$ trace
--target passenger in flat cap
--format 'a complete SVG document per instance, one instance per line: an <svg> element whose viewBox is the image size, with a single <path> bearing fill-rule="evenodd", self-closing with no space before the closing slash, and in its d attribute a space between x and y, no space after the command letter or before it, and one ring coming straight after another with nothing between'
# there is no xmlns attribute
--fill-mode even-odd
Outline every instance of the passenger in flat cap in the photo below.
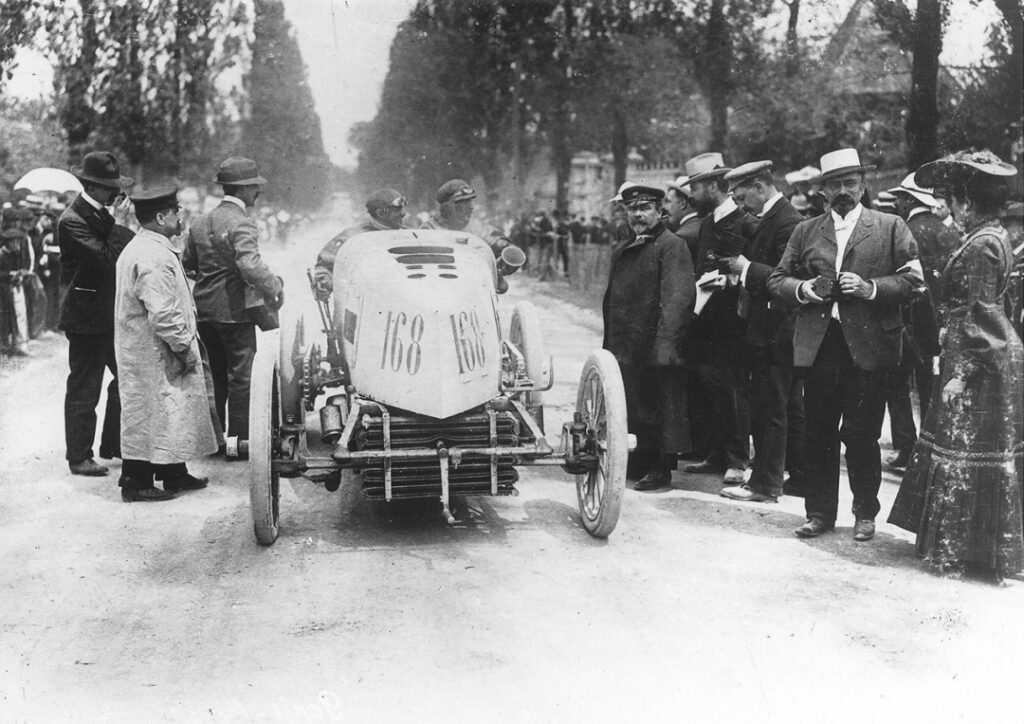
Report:
<svg viewBox="0 0 1024 724"><path fill-rule="evenodd" d="M191 224L182 261L187 274L196 281L193 291L198 317L198 332L208 352L215 390L216 404L221 425L232 439L248 440L249 392L252 365L257 346L256 323L250 308L261 301L269 309L278 310L284 301L283 280L271 270L260 254L258 226L250 213L267 182L260 174L256 161L243 157L230 157L218 166L215 182L223 187L224 197L220 204L207 214L197 217Z"/></svg>
<svg viewBox="0 0 1024 724"><path fill-rule="evenodd" d="M749 461L750 416L749 403L749 376L745 356L746 320L738 314L739 286L732 284L713 292L691 327L687 347L696 377L695 400L691 401L694 425L707 432L701 444L706 454L705 460L685 466L683 471L699 473L724 473L722 485L737 486L744 482ZM691 190L696 207L703 216L698 234L695 270L697 278L721 271L721 259L747 253L752 222L749 216L732 199L725 176L730 170L719 153L705 153L686 162L687 186Z"/></svg>
<svg viewBox="0 0 1024 724"><path fill-rule="evenodd" d="M389 188L382 188L371 193L366 200L367 218L355 225L345 229L328 241L319 253L313 272L313 292L317 299L327 302L333 291L334 264L339 249L349 239L359 234L367 232L404 228L403 220L406 215L407 201L399 191Z"/></svg>
<svg viewBox="0 0 1024 724"><path fill-rule="evenodd" d="M197 328L196 311L180 259L182 245L173 241L183 232L176 186L162 185L132 195L136 216L142 227L121 253L116 265L117 277L115 308L115 350L120 377L122 473L118 482L124 502L155 502L173 498L177 492L204 488L209 480L188 473L187 461L214 453L218 448ZM154 480L162 480L162 488L155 487Z"/></svg>
<svg viewBox="0 0 1024 724"><path fill-rule="evenodd" d="M788 468L791 494L803 488L803 413L802 386L794 373L792 349L793 311L772 305L766 282L781 258L792 232L804 218L776 188L771 161L755 161L740 166L724 175L734 197L756 220L748 252L725 258L730 274L737 278L740 286L740 308L746 310L748 357L750 365L751 430L753 435L755 456L749 481L744 485L723 487L723 497L751 502L774 503L784 492L784 474Z"/></svg>
<svg viewBox="0 0 1024 724"><path fill-rule="evenodd" d="M681 346L693 313L695 291L692 262L685 243L666 229L661 220L661 201L665 193L659 188L637 184L622 192L635 238L614 247L608 283L603 302L604 334L603 346L614 354L619 363L625 388L629 429L637 435L637 449L630 457L630 475L639 479L634 488L638 490L651 490L669 486L678 455L690 451L690 432Z"/></svg>
<svg viewBox="0 0 1024 724"><path fill-rule="evenodd" d="M477 194L467 182L461 179L453 179L441 185L435 197L439 206L438 214L427 220L421 227L427 229L448 229L458 231L464 230L482 239L487 243L496 259L505 258L519 263L515 265L504 264L498 280L498 293L507 292L508 282L503 278L519 269L525 259L525 255L519 248L514 246L501 230L490 224L473 218ZM505 251L508 248L512 248L506 255Z"/></svg>

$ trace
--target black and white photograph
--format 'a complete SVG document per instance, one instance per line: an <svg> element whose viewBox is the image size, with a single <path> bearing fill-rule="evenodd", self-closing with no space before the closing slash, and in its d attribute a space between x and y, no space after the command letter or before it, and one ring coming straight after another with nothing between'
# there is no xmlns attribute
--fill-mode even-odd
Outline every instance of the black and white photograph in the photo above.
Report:
<svg viewBox="0 0 1024 724"><path fill-rule="evenodd" d="M1024 4L1021 0L0 0L0 550L0 722L699 722L737 724L1018 721L1024 649Z"/></svg>

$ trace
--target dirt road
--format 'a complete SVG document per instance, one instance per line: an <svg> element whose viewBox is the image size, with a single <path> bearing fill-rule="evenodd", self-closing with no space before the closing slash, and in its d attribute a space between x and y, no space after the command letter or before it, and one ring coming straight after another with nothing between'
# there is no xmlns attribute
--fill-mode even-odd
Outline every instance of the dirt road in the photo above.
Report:
<svg viewBox="0 0 1024 724"><path fill-rule="evenodd" d="M34 344L35 358L0 367L0 545L6 561L0 576L0 721L692 721L696 722L893 721L969 722L1020 719L1019 683L1024 666L1024 583L1001 589L936 578L918 568L910 535L882 523L873 543L855 544L848 515L836 533L809 542L796 539L791 530L803 520L801 499L761 507L721 499L714 477L675 474L673 490L653 494L628 491L618 528L606 543L590 539L578 523L571 479L551 469L523 470L519 498L473 498L469 517L449 528L433 510L399 509L389 520L349 491L330 493L304 480L282 481L282 535L274 547L261 548L251 536L245 465L210 459L191 465L214 480L210 487L163 504L123 504L116 488L117 463L107 479L71 477L63 460L62 404L67 345L57 336ZM513 292L502 302L507 318L515 299L530 298L539 306L558 382L548 397L549 429L568 417L584 355L600 343L600 318L546 295L542 284L513 277ZM273 264L287 269L288 304L307 297L299 280L325 236L307 235L286 252L267 252ZM899 481L886 473L882 514L887 513Z"/></svg>

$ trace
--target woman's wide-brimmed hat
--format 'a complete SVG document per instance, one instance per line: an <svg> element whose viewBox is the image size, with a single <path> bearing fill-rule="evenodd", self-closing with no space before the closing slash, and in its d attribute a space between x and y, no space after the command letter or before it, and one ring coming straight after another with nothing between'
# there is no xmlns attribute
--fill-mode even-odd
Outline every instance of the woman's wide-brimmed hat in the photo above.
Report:
<svg viewBox="0 0 1024 724"><path fill-rule="evenodd" d="M133 178L120 175L118 161L112 153L104 151L95 151L87 154L80 166L74 166L70 167L70 173L83 183L87 182L111 188L127 188L133 184Z"/></svg>
<svg viewBox="0 0 1024 724"><path fill-rule="evenodd" d="M935 161L924 164L914 173L914 181L921 186L928 187L945 186L966 181L979 175L1004 180L1018 173L1016 168L1002 160L989 150L967 150L953 153Z"/></svg>

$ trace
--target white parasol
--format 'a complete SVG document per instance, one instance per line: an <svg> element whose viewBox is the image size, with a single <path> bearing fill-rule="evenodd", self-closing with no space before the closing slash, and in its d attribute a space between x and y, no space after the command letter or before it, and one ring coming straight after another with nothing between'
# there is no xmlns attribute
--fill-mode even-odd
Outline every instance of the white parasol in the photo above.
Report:
<svg viewBox="0 0 1024 724"><path fill-rule="evenodd" d="M40 167L30 171L15 183L14 190L23 188L36 193L47 191L62 193L69 191L79 192L83 190L82 184L71 174L67 171L49 167Z"/></svg>

